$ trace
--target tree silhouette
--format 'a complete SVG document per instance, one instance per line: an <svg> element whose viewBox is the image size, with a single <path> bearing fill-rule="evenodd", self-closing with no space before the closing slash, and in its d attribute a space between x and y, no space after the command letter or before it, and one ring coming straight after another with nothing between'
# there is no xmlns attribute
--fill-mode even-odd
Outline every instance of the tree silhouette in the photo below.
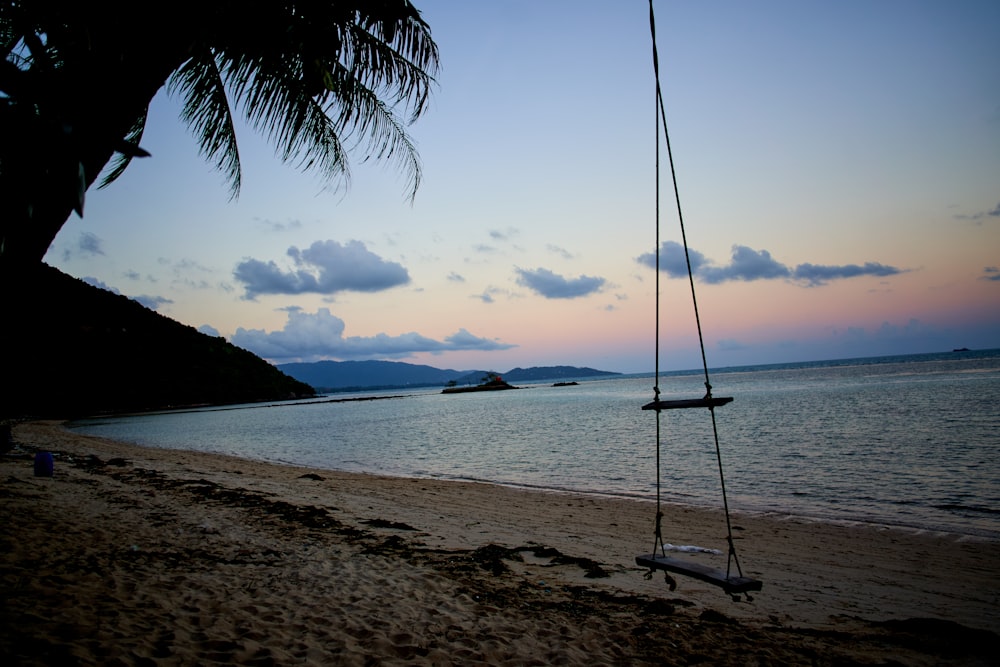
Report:
<svg viewBox="0 0 1000 667"><path fill-rule="evenodd" d="M0 4L0 44L4 57L0 73L0 279L4 292L18 272L38 264L61 227L73 212L83 215L85 193L103 172L102 186L116 179L133 158L148 155L140 146L150 102L162 88L183 98L182 118L198 137L201 154L225 174L235 198L241 185L241 167L233 116L234 107L274 144L279 157L305 170L316 170L332 183L345 184L350 176L348 154L391 160L407 173L411 197L420 184L420 162L405 127L423 113L438 65L438 52L428 26L409 0L273 0L253 4L238 0L175 0L138 5L122 0L8 0Z"/></svg>

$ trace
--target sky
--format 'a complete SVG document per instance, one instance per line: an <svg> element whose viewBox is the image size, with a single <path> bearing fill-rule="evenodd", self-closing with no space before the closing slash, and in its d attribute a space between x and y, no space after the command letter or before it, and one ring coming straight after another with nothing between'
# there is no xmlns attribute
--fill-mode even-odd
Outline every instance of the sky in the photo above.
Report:
<svg viewBox="0 0 1000 667"><path fill-rule="evenodd" d="M84 218L71 217L50 248L45 262L88 282L134 298L155 311L252 351L272 362L385 359L461 370L570 365L628 373L654 370L658 303L660 369L696 369L701 363L678 217L662 135L658 135L647 0L415 0L440 48L441 66L427 111L409 130L422 159L423 181L411 201L405 174L388 162L354 160L346 187L330 187L315 175L281 163L265 140L243 125L238 128L244 187L235 201L222 175L199 155L196 140L179 119L179 102L162 91L151 107L143 146L153 157L137 160L110 188L88 191ZM1000 39L1000 4L994 1L850 0L834 3L655 0L660 79L708 364L716 367L1000 347ZM661 244L659 294L656 279L657 217Z"/></svg>

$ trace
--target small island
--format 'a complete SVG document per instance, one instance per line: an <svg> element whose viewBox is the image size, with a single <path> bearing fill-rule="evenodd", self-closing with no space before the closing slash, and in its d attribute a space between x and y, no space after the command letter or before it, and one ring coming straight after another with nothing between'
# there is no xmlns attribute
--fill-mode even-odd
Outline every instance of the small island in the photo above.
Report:
<svg viewBox="0 0 1000 667"><path fill-rule="evenodd" d="M482 381L479 385L458 387L454 381L450 382L448 387L442 390L442 394L466 393L470 392L493 391L512 389L518 389L518 387L513 386L503 380L500 375L493 373L489 373Z"/></svg>

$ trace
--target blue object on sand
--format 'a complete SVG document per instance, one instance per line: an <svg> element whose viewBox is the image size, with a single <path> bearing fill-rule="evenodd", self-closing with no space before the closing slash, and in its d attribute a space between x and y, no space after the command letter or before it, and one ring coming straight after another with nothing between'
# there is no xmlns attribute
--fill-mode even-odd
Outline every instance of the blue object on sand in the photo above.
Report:
<svg viewBox="0 0 1000 667"><path fill-rule="evenodd" d="M34 475L37 477L52 477L53 475L54 463L52 454L48 452L36 452L34 459Z"/></svg>

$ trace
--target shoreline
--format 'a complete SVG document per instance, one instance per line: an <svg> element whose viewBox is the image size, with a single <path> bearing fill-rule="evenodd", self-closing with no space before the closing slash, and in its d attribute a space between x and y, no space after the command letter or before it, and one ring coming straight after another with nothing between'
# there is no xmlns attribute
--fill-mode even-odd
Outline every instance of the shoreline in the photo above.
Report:
<svg viewBox="0 0 1000 667"><path fill-rule="evenodd" d="M22 456L3 456L0 493L9 520L3 528L4 653L30 665L26 636L70 652L87 665L105 661L100 650L184 659L204 654L207 639L225 644L229 660L248 660L262 650L278 662L338 655L334 662L361 663L361 656L379 656L387 664L474 662L522 664L656 661L657 651L680 645L681 654L723 664L745 663L749 650L761 661L803 663L809 655L850 662L891 657L905 664L967 664L991 657L1000 628L1000 542L870 525L841 526L804 519L735 514L737 546L744 573L765 582L752 603L735 603L717 588L682 577L672 593L658 575L647 581L633 559L653 545L651 501L508 487L479 482L389 477L304 468L197 452L142 447L73 433L56 422L27 422L13 428ZM725 522L720 511L670 504L664 542L720 548ZM55 477L35 478L25 456L38 449L55 453ZM130 627L138 618L148 627L179 626L169 641ZM116 617L112 636L89 633L104 611ZM230 616L244 629L214 627ZM204 604L221 607L211 620L204 616ZM301 657L287 646L307 642ZM311 617L288 627L289 618Z"/></svg>
<svg viewBox="0 0 1000 667"><path fill-rule="evenodd" d="M405 480L423 480L445 483L468 483L488 485L535 493L567 494L626 501L654 506L656 497L612 491L551 487L496 480L440 475L384 472L380 473L319 467L305 463L244 457L197 449L180 449L158 445L148 445L119 441L127 445L145 449L189 452L194 455L227 456L263 465L287 466L339 474L356 475ZM952 537L963 540L980 540L1000 543L1000 529L946 526L942 525L891 522L884 519L870 519L828 515L818 511L809 514L808 510L782 511L771 508L750 506L744 503L736 509L730 509L732 515L756 517L768 520L826 524L844 527L866 527L876 530L897 530L914 534L928 534L946 538ZM670 499L661 501L665 507L689 508L708 512L721 511L721 504L701 504ZM312 401L307 403L333 403L408 398L414 395L400 395ZM205 411L217 411L281 407L287 404L263 404L222 407ZM73 426L63 426L70 432L81 437L108 438L76 432ZM50 420L65 425L79 420ZM113 417L132 416L131 414L120 414ZM300 405L305 403L294 402L286 405Z"/></svg>
<svg viewBox="0 0 1000 667"><path fill-rule="evenodd" d="M419 478L482 481L488 483L655 500L653 446L645 422L635 418L631 409L606 410L614 425L597 430L593 437L557 426L565 415L544 408L550 400L571 410L570 423L584 423L590 408L604 410L610 400L603 389L584 395L587 409L578 414L554 389L543 400L515 400L517 407L539 412L540 426L524 432L507 428L499 416L464 425L468 410L489 409L478 402L451 404L431 394L406 396L414 401L346 403L356 407L322 407L328 400L217 408L197 412L189 418L172 411L156 417L74 421L69 427L103 437L137 439L145 446L178 447L255 457L277 463ZM812 440L816 457L800 455L802 433L794 439L772 438L753 444L738 423L724 454L730 508L743 513L788 514L835 523L860 521L1000 540L1000 518L983 495L996 486L996 472L976 462L989 461L989 432L970 430L975 447L955 450L961 460L949 463L948 433L929 426L942 443L929 449L909 446L897 456L890 452L897 438L883 438L875 448L859 439L821 445L824 435ZM665 500L708 508L722 507L715 460L704 447L697 456L671 462L672 457L701 441L669 440L665 450ZM629 438L628 445L615 453L605 452L621 437ZM888 457L871 471L865 467L873 455ZM449 405L458 406L450 421L440 421L439 409L450 415ZM775 469L797 476L792 485ZM327 431L333 417L345 427ZM545 428L556 428L549 442L543 434ZM638 387L623 385L612 391L634 391ZM766 455L750 454L759 443ZM907 420L901 420L892 429L907 427ZM391 396L376 392L365 398ZM634 395L626 403L635 409ZM232 420L232 429L219 425ZM396 431L413 428L413 434Z"/></svg>

